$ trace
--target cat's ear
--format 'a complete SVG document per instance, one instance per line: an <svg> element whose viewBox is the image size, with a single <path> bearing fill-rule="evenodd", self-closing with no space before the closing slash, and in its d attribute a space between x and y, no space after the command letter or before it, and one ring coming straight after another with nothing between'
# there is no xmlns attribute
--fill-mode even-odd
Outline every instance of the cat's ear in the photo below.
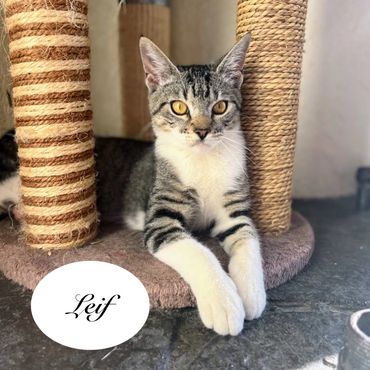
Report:
<svg viewBox="0 0 370 370"><path fill-rule="evenodd" d="M152 41L145 37L141 37L140 40L139 45L141 57L145 74L146 74L146 84L148 88L151 92L156 90L159 86L164 84L170 80L175 75L180 74L177 68L161 50Z"/></svg>
<svg viewBox="0 0 370 370"><path fill-rule="evenodd" d="M221 60L217 66L217 72L223 75L225 79L230 81L235 87L240 88L243 80L243 74L242 72L247 52L251 39L251 34L247 33L240 39L226 55Z"/></svg>

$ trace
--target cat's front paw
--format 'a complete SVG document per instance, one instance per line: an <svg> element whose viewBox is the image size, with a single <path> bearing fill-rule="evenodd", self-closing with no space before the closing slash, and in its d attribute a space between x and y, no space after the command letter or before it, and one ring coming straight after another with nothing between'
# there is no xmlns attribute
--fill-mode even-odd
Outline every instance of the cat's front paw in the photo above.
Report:
<svg viewBox="0 0 370 370"><path fill-rule="evenodd" d="M240 250L240 253L236 253L231 259L229 265L229 274L236 285L239 293L242 299L245 311L246 320L251 320L259 318L265 309L266 303L266 293L264 283L262 262L260 256L250 255L251 249L244 251Z"/></svg>
<svg viewBox="0 0 370 370"><path fill-rule="evenodd" d="M225 274L225 276L214 284L198 294L196 294L198 310L202 321L207 328L212 329L217 333L221 335L237 335L242 331L244 322L245 315L242 301L232 280Z"/></svg>

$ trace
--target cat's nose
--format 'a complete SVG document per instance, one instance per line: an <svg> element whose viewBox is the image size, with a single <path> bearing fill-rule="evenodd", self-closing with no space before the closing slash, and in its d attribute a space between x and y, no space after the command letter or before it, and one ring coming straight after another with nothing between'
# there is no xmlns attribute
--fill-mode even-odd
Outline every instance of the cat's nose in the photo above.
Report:
<svg viewBox="0 0 370 370"><path fill-rule="evenodd" d="M204 140L208 134L209 133L209 129L195 129L194 131L198 136L201 139L199 140Z"/></svg>

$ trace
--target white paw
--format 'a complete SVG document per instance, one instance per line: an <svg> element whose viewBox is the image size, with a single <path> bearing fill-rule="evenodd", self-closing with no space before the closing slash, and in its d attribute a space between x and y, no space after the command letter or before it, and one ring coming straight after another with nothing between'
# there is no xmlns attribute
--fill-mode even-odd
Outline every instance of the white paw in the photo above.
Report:
<svg viewBox="0 0 370 370"><path fill-rule="evenodd" d="M137 211L137 212L130 215L128 215L124 216L124 220L126 224L130 229L135 230L144 230L145 218L145 212L140 210Z"/></svg>
<svg viewBox="0 0 370 370"><path fill-rule="evenodd" d="M212 285L204 288L204 291L196 293L198 310L202 321L207 328L212 329L217 333L221 335L238 335L243 329L245 315L242 301L238 293L234 283L226 273L218 281L214 281Z"/></svg>
<svg viewBox="0 0 370 370"><path fill-rule="evenodd" d="M242 299L245 311L246 320L252 320L260 317L266 306L266 294L264 284L262 262L259 253L259 249L257 255L249 249L247 252L242 250L238 251L231 259L229 265L229 274L236 285L239 293Z"/></svg>

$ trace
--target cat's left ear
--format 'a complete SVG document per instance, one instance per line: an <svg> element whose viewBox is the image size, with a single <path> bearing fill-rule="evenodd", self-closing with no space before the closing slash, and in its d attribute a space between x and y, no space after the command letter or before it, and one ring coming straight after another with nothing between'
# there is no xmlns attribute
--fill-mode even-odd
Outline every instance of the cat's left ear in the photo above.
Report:
<svg viewBox="0 0 370 370"><path fill-rule="evenodd" d="M251 34L247 33L240 39L219 63L217 67L217 72L223 75L225 79L230 81L236 88L240 88L243 81L243 74L242 72L247 52L251 39Z"/></svg>

